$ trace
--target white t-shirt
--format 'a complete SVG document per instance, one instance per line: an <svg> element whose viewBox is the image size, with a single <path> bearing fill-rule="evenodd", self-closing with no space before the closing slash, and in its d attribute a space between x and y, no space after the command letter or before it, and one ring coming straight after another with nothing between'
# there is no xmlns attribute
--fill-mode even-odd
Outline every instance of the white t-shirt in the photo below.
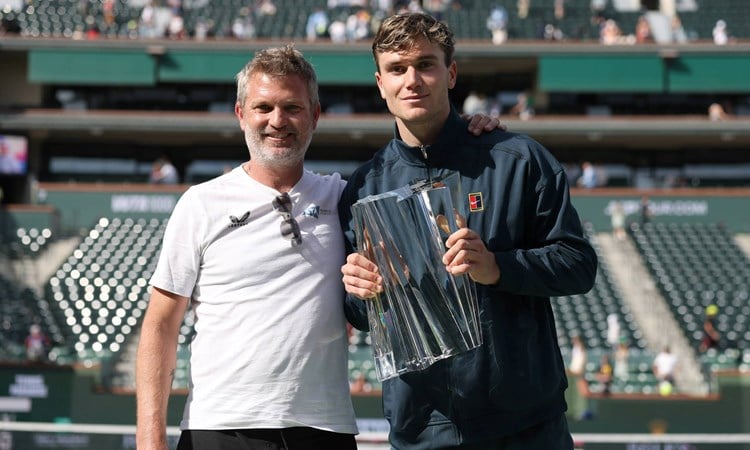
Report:
<svg viewBox="0 0 750 450"><path fill-rule="evenodd" d="M191 345L190 391L181 424L181 429L277 428L303 426L353 434L357 431L349 390L347 367L348 357L343 303L344 293L340 272L345 256L337 209L337 205L344 183L338 175L322 176L307 171L289 194L293 203L292 212L301 229L302 245L294 247L281 233L282 216L272 208L272 202L279 192L250 178L240 166L229 173L188 189L177 203L168 224L159 261L150 284L190 298L195 315L195 337Z"/></svg>

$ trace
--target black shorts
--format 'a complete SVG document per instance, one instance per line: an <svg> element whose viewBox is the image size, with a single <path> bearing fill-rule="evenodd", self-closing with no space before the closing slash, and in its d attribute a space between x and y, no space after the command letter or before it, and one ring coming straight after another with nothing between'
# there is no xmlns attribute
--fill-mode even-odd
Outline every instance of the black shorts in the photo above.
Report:
<svg viewBox="0 0 750 450"><path fill-rule="evenodd" d="M318 450L322 449L339 450L355 450L357 446L354 435L338 433L306 427L292 427L294 428L271 429L200 430L183 430L178 443L177 450Z"/></svg>

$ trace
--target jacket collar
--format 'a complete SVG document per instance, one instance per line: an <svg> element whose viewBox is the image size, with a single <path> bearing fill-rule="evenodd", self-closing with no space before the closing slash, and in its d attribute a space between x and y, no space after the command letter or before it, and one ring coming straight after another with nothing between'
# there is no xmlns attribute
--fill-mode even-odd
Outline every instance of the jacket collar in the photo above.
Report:
<svg viewBox="0 0 750 450"><path fill-rule="evenodd" d="M463 134L467 133L467 124L465 120L461 118L457 110L451 105L451 110L447 119L434 143L429 145L421 146L410 146L403 141L399 133L397 125L394 124L394 136L393 145L399 152L402 157L410 162L423 164L427 164L434 166L449 159L453 155L458 153L460 138ZM423 156L426 152L427 159Z"/></svg>

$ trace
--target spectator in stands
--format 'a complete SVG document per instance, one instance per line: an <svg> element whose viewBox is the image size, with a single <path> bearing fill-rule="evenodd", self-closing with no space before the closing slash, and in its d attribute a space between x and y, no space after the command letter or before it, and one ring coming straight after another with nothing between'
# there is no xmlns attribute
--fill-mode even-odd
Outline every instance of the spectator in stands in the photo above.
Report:
<svg viewBox="0 0 750 450"><path fill-rule="evenodd" d="M627 338L623 336L620 338L614 353L614 367L613 371L614 379L621 382L625 382L628 380L630 372L630 364L629 360L630 356L630 351Z"/></svg>
<svg viewBox="0 0 750 450"><path fill-rule="evenodd" d="M183 39L185 36L185 32L184 19L181 13L177 10L174 9L170 11L170 17L167 29L169 38L174 39Z"/></svg>
<svg viewBox="0 0 750 450"><path fill-rule="evenodd" d="M585 384L585 378L588 360L588 352L581 336L576 334L571 337L572 344L570 360L568 366L568 372L571 378L571 385L577 392L582 383ZM588 401L585 395L574 395L572 403L568 405L570 409L568 413L573 415L578 419L584 419L590 417L591 412L588 406Z"/></svg>
<svg viewBox="0 0 750 450"><path fill-rule="evenodd" d="M586 188L594 188L598 186L598 182L597 171L596 167L589 161L584 161L581 166L581 176L578 181L578 186Z"/></svg>
<svg viewBox="0 0 750 450"><path fill-rule="evenodd" d="M194 36L195 40L200 41L204 41L207 39L209 32L209 25L207 21L202 17L196 19L194 30ZM254 29L253 32L254 35Z"/></svg>
<svg viewBox="0 0 750 450"><path fill-rule="evenodd" d="M328 36L329 17L323 8L315 8L310 14L306 23L306 37L307 41L315 41Z"/></svg>
<svg viewBox="0 0 750 450"><path fill-rule="evenodd" d="M264 448L355 449L356 426L347 377L347 336L342 301L343 293L339 269L344 260L344 243L335 211L344 183L338 174L323 176L304 170L303 160L320 115L317 80L312 67L293 46L261 50L237 76L236 114L251 158L228 173L188 189L178 201L169 220L156 269L151 279L151 297L142 325L136 366L137 448L166 450L166 415L180 326L190 305L195 315L195 336L191 344L190 391L181 425L183 430L177 449L231 449ZM498 122L481 118L476 129L494 128Z"/></svg>
<svg viewBox="0 0 750 450"><path fill-rule="evenodd" d="M463 113L471 115L476 114L488 114L488 104L486 96L476 91L472 90L469 93L463 103L462 108Z"/></svg>
<svg viewBox="0 0 750 450"><path fill-rule="evenodd" d="M486 25L487 29L490 31L493 44L498 45L505 43L508 36L507 31L508 17L507 10L501 5L494 5L492 8L487 18Z"/></svg>
<svg viewBox="0 0 750 450"><path fill-rule="evenodd" d="M609 347L610 351L614 354L620 341L621 334L621 330L619 318L616 313L610 313L607 317L607 325L606 340Z"/></svg>
<svg viewBox="0 0 750 450"><path fill-rule="evenodd" d="M521 19L525 19L527 18L529 13L530 5L531 0L517 0L517 4L518 16Z"/></svg>
<svg viewBox="0 0 750 450"><path fill-rule="evenodd" d="M609 354L605 352L601 354L599 366L595 375L595 379L602 387L601 393L606 396L610 395L613 378L613 368Z"/></svg>
<svg viewBox="0 0 750 450"><path fill-rule="evenodd" d="M638 44L653 43L654 41L651 30L651 28L645 15L642 15L638 17L635 27L634 36L635 34L635 43Z"/></svg>
<svg viewBox="0 0 750 450"><path fill-rule="evenodd" d="M159 37L155 21L156 19L156 11L152 1L148 1L144 6L139 17L139 36L143 38L154 38Z"/></svg>
<svg viewBox="0 0 750 450"><path fill-rule="evenodd" d="M554 0L554 15L555 19L560 20L564 19L565 15L565 0Z"/></svg>
<svg viewBox="0 0 750 450"><path fill-rule="evenodd" d="M396 122L395 138L349 178L338 208L350 253L342 270L347 296L346 316L357 329L368 329L365 301L383 290L376 266L356 250L350 206L363 197L402 187L426 176L456 172L460 173L463 193L484 193L492 205L466 204L470 216L460 220L465 226L448 237L443 262L448 273L470 276L476 283L485 344L474 350L442 360L426 369L383 381L383 402L390 429L389 440L393 448L484 448L573 449L565 414L566 369L560 356L550 296L584 293L592 287L596 271L596 254L584 236L579 217L569 201L569 190L563 168L547 150L527 136L496 131L478 138L464 132L465 125L450 102L449 91L456 84L457 64L453 58L454 46L453 34L446 24L424 14L402 14L385 19L372 44L377 86Z"/></svg>
<svg viewBox="0 0 750 450"><path fill-rule="evenodd" d="M375 0L372 2L372 7L374 11L374 15L381 17L386 17L392 15L394 11L394 4L393 0Z"/></svg>
<svg viewBox="0 0 750 450"><path fill-rule="evenodd" d="M712 31L713 40L716 45L725 45L729 43L729 34L728 34L726 21L719 19L716 23Z"/></svg>
<svg viewBox="0 0 750 450"><path fill-rule="evenodd" d="M236 17L233 22L231 30L233 36L237 39L252 39L256 37L256 29L253 21L252 14L247 14L247 15Z"/></svg>
<svg viewBox="0 0 750 450"><path fill-rule="evenodd" d="M273 0L257 0L255 8L256 13L260 16L275 15L277 11L277 8Z"/></svg>
<svg viewBox="0 0 750 450"><path fill-rule="evenodd" d="M254 39L257 34L255 23L255 15L250 7L242 7L232 22L230 30L231 36L237 39L244 40Z"/></svg>
<svg viewBox="0 0 750 450"><path fill-rule="evenodd" d="M653 361L652 370L656 378L660 382L667 382L673 385L675 381L675 372L678 360L676 356L671 351L670 347L668 345L663 348L661 352L657 354Z"/></svg>
<svg viewBox="0 0 750 450"><path fill-rule="evenodd" d="M359 41L368 38L370 35L370 25L371 17L369 12L366 8L361 8L348 16L345 23L347 40L353 42Z"/></svg>
<svg viewBox="0 0 750 450"><path fill-rule="evenodd" d="M714 322L717 314L718 314L718 307L712 303L705 309L705 316L702 329L703 331L703 335L699 347L700 352L705 352L710 349L715 349L719 347L720 339L720 334L716 327Z"/></svg>
<svg viewBox="0 0 750 450"><path fill-rule="evenodd" d="M575 335L571 338L572 342L571 351L571 356L569 364L569 373L575 377L582 377L585 372L587 360L587 351L580 335Z"/></svg>
<svg viewBox="0 0 750 450"><path fill-rule="evenodd" d="M715 102L709 105L708 112L708 116L711 121L721 121L727 119L728 116L722 104L718 102Z"/></svg>
<svg viewBox="0 0 750 450"><path fill-rule="evenodd" d="M609 45L620 44L624 42L622 35L621 29L617 23L614 19L607 19L602 23L600 30L600 42L605 45Z"/></svg>
<svg viewBox="0 0 750 450"><path fill-rule="evenodd" d="M178 172L174 165L165 157L159 157L152 165L149 181L153 184L177 184L179 181L179 177Z"/></svg>
<svg viewBox="0 0 750 450"><path fill-rule="evenodd" d="M346 27L345 18L339 17L334 19L329 26L328 31L330 38L333 43L345 43L347 38L346 33Z"/></svg>
<svg viewBox="0 0 750 450"><path fill-rule="evenodd" d="M530 99L528 93L524 92L520 92L517 96L517 103L510 109L509 114L517 116L521 120L528 120L534 117L535 113L534 108L532 107Z"/></svg>
<svg viewBox="0 0 750 450"><path fill-rule="evenodd" d="M541 39L547 41L563 41L564 37L562 30L553 24L549 23L544 25L541 32Z"/></svg>
<svg viewBox="0 0 750 450"><path fill-rule="evenodd" d="M89 40L95 40L100 38L101 34L100 30L98 26L95 22L91 21L93 22L87 25L86 35L86 39Z"/></svg>
<svg viewBox="0 0 750 450"><path fill-rule="evenodd" d="M681 20L679 16L676 13L671 20L671 38L672 42L679 44L688 43L688 37Z"/></svg>
<svg viewBox="0 0 750 450"><path fill-rule="evenodd" d="M25 339L26 356L28 361L33 362L37 362L46 361L50 344L49 338L42 332L41 328L37 323L30 326L28 335Z"/></svg>
<svg viewBox="0 0 750 450"><path fill-rule="evenodd" d="M413 13L421 12L419 13L424 12L421 0L409 0L406 8L408 12L415 12Z"/></svg>
<svg viewBox="0 0 750 450"><path fill-rule="evenodd" d="M451 1L449 0L423 0L423 5L425 12L431 15L439 20L443 20L443 16L446 10L450 7Z"/></svg>
<svg viewBox="0 0 750 450"><path fill-rule="evenodd" d="M612 231L613 235L617 240L622 241L626 239L626 232L625 228L626 224L626 214L622 204L620 201L616 201L611 204L611 221Z"/></svg>
<svg viewBox="0 0 750 450"><path fill-rule="evenodd" d="M648 196L642 195L640 203L640 222L642 226L650 222L653 216L653 210Z"/></svg>
<svg viewBox="0 0 750 450"><path fill-rule="evenodd" d="M108 32L114 26L116 21L115 12L115 0L102 0L102 11L104 18L104 22Z"/></svg>

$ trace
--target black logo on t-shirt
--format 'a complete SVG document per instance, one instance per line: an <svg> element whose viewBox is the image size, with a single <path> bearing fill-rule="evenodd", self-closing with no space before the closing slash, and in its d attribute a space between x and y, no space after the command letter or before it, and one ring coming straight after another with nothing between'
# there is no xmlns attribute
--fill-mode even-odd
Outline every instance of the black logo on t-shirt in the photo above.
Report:
<svg viewBox="0 0 750 450"><path fill-rule="evenodd" d="M231 224L228 226L231 228L235 227L239 227L247 224L251 213L252 212L248 211L245 213L240 217L239 218L233 215L230 215L229 217Z"/></svg>

